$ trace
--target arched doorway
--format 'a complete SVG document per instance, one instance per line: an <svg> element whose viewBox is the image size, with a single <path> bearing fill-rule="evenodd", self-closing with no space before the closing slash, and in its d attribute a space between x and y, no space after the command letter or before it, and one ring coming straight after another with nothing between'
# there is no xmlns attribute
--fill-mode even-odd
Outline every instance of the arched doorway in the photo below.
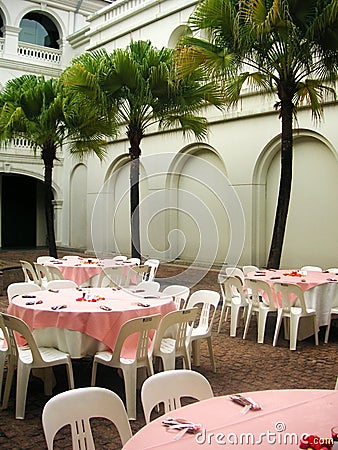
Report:
<svg viewBox="0 0 338 450"><path fill-rule="evenodd" d="M1 248L29 248L46 245L46 237L43 200L43 183L36 179L28 176L13 174L1 174Z"/></svg>

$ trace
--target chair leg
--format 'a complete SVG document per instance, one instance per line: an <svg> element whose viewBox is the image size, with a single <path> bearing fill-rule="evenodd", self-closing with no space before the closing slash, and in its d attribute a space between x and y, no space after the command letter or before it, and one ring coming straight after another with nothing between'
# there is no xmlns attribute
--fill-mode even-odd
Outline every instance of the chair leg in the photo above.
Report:
<svg viewBox="0 0 338 450"><path fill-rule="evenodd" d="M74 389L74 379L72 363L70 357L69 360L68 364L66 364L67 373L69 389Z"/></svg>
<svg viewBox="0 0 338 450"><path fill-rule="evenodd" d="M238 318L241 307L237 305L232 305L231 307L231 311L230 330L230 337L235 337L236 335L237 328L238 324Z"/></svg>
<svg viewBox="0 0 338 450"><path fill-rule="evenodd" d="M216 367L214 355L212 344L212 339L210 335L207 339L207 341L209 352L212 368L213 372L216 373Z"/></svg>
<svg viewBox="0 0 338 450"><path fill-rule="evenodd" d="M328 343L330 329L331 323L331 314L329 314L329 317L327 325L324 339L324 343Z"/></svg>
<svg viewBox="0 0 338 450"><path fill-rule="evenodd" d="M278 339L279 334L281 325L283 319L282 315L282 311L280 308L277 313L277 318L276 323L274 336L273 341L273 346L276 346Z"/></svg>
<svg viewBox="0 0 338 450"><path fill-rule="evenodd" d="M223 302L221 313L218 326L218 334L220 331L224 320L225 323L226 322L228 317L229 306L225 305L227 304Z"/></svg>
<svg viewBox="0 0 338 450"><path fill-rule="evenodd" d="M31 366L21 364L19 360L18 364L17 373L16 397L16 419L24 419L25 415L25 409L27 392L28 382L31 370Z"/></svg>
<svg viewBox="0 0 338 450"><path fill-rule="evenodd" d="M200 339L196 339L192 341L192 349L193 361L195 366L200 366Z"/></svg>
<svg viewBox="0 0 338 450"><path fill-rule="evenodd" d="M249 304L248 306L246 318L244 331L243 335L243 339L246 339L247 334L251 320L252 312L252 304Z"/></svg>
<svg viewBox="0 0 338 450"><path fill-rule="evenodd" d="M17 358L12 355L8 355L8 365L7 374L4 392L3 398L2 409L7 409L8 405L9 397L13 380L14 372L16 368L16 359Z"/></svg>
<svg viewBox="0 0 338 450"><path fill-rule="evenodd" d="M97 363L94 357L92 368L91 382L91 386L95 386L96 382L97 370Z"/></svg>
<svg viewBox="0 0 338 450"><path fill-rule="evenodd" d="M319 345L318 334L318 320L316 315L313 316L314 322L314 331L315 341L315 345L317 346Z"/></svg>
<svg viewBox="0 0 338 450"><path fill-rule="evenodd" d="M2 387L3 381L4 369L6 357L7 355L4 353L6 352L0 352L0 401L1 403L2 393Z"/></svg>
<svg viewBox="0 0 338 450"><path fill-rule="evenodd" d="M258 313L258 332L257 343L264 343L264 337L265 333L266 323L268 313L269 312L261 309Z"/></svg>
<svg viewBox="0 0 338 450"><path fill-rule="evenodd" d="M299 323L299 317L300 316L291 314L290 319L290 350L296 350L297 342L298 331Z"/></svg>
<svg viewBox="0 0 338 450"><path fill-rule="evenodd" d="M136 366L132 366L134 367L122 368L124 379L125 392L126 402L126 408L129 420L136 420L136 398L137 376L137 370Z"/></svg>

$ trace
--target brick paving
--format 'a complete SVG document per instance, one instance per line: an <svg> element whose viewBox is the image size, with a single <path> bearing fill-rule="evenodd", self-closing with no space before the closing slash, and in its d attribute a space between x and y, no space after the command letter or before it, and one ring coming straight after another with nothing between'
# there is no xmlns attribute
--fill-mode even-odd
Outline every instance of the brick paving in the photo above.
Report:
<svg viewBox="0 0 338 450"><path fill-rule="evenodd" d="M337 363L337 353L338 335L337 328L333 327L328 345L323 343L325 329L321 329L319 337L321 343L316 348L313 337L297 343L297 351L291 352L288 348L288 343L281 336L276 347L272 347L273 321L269 319L264 344L256 344L256 324L253 319L246 341L242 339L243 323L239 327L237 337L229 338L229 323L224 324L219 335L217 331L219 311L214 326L213 344L217 367L216 375L211 370L206 346L202 341L201 350L201 365L193 368L207 377L211 384L215 395L222 395L230 393L271 389L290 389L294 388L333 389L338 374ZM32 376L28 389L25 420L14 419L15 391L13 387L8 410L0 411L0 448L13 450L34 449L46 449L41 423L42 409L48 398L44 396L41 381ZM121 445L117 432L102 419L94 419L93 424L97 450L120 449ZM41 250L11 251L1 251L0 256L0 268L12 264L16 266L20 259L34 261L38 255L47 253ZM101 366L98 374L97 385L112 389L123 397L123 383L116 371ZM77 387L88 386L90 382L91 358L84 358L80 360L73 360L75 383ZM218 291L217 278L218 269L212 269L191 289L210 289ZM169 278L185 271L182 266L171 264L162 264L157 276L169 283ZM55 449L71 449L69 430L65 430L56 436ZM66 375L63 368L55 368L57 383L54 390L54 394L67 389ZM138 418L130 424L134 433L144 425L144 421L141 408L138 401ZM6 310L7 297L3 295L0 299L0 310ZM199 276L198 268L196 270L198 280ZM192 274L185 275L191 279ZM71 253L68 251L59 255Z"/></svg>

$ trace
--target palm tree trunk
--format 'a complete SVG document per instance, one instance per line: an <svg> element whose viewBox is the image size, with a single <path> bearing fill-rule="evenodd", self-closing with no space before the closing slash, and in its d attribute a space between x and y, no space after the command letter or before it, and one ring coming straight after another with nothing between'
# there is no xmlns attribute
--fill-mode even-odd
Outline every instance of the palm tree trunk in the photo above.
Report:
<svg viewBox="0 0 338 450"><path fill-rule="evenodd" d="M284 240L291 193L293 157L293 136L292 132L293 118L293 104L291 100L286 100L281 102L282 135L281 138L281 166L280 181L278 199L273 232L269 256L268 258L267 267L278 269L280 267L280 263Z"/></svg>
<svg viewBox="0 0 338 450"><path fill-rule="evenodd" d="M140 144L143 137L143 133L138 124L130 124L127 134L130 142L129 154L131 159L130 172L130 215L131 237L131 257L141 258L140 236L139 197L139 160L141 153Z"/></svg>
<svg viewBox="0 0 338 450"><path fill-rule="evenodd" d="M55 237L54 222L53 196L52 185L52 180L53 164L56 154L56 150L54 145L48 145L43 148L42 154L42 158L44 162L44 183L45 211L47 234L49 253L50 256L57 258L57 253Z"/></svg>
<svg viewBox="0 0 338 450"><path fill-rule="evenodd" d="M131 159L130 174L130 196L131 230L131 251L132 257L141 258L140 245L140 240L139 217L139 158Z"/></svg>

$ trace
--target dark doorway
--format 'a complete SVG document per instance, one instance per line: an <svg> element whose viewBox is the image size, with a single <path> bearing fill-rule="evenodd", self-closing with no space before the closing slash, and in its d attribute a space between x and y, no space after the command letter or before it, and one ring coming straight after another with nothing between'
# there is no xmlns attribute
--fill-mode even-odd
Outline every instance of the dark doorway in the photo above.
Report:
<svg viewBox="0 0 338 450"><path fill-rule="evenodd" d="M37 180L24 176L2 174L2 208L1 210L2 224L1 230L2 248L27 248L36 246L36 192Z"/></svg>

